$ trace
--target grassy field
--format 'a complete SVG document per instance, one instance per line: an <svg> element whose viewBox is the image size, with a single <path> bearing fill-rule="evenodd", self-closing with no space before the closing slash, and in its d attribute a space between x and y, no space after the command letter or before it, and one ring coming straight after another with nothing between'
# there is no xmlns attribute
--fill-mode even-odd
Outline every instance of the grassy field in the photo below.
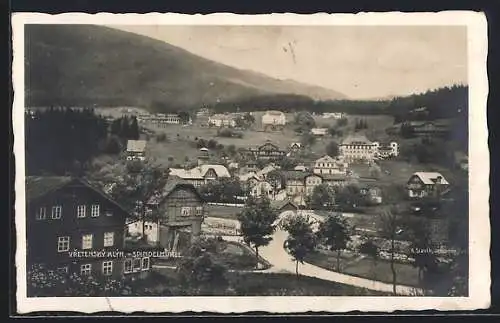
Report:
<svg viewBox="0 0 500 323"><path fill-rule="evenodd" d="M376 280L388 283L392 283L392 274L389 262L381 260L378 261L376 266L374 266L373 260L369 258L358 258L355 260L343 258L340 261L342 272L343 273L364 278ZM397 275L396 280L398 284L418 287L418 269L408 264L395 263L395 266ZM336 252L324 251L322 250L307 256L305 261L311 264L330 270L336 266Z"/></svg>
<svg viewBox="0 0 500 323"><path fill-rule="evenodd" d="M229 219L237 219L238 214L242 211L241 207L228 206L214 205L207 205L207 209L209 216L213 217Z"/></svg>
<svg viewBox="0 0 500 323"><path fill-rule="evenodd" d="M239 272L228 272L226 275L228 282L228 287L221 291L219 286L205 288L202 290L196 289L195 291L178 286L175 271L167 268L162 268L153 270L162 277L157 285L155 296L170 295L175 296L204 295L209 296L213 295L224 296L392 296L388 293L378 292L365 289L304 276L297 276L293 274L285 273L261 273Z"/></svg>

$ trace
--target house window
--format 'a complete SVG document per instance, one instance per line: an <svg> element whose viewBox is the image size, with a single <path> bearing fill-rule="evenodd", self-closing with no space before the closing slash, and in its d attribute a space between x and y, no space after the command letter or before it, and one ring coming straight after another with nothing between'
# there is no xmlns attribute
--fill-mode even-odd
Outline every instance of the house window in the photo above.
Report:
<svg viewBox="0 0 500 323"><path fill-rule="evenodd" d="M181 210L181 216L190 216L191 214L191 207L182 207Z"/></svg>
<svg viewBox="0 0 500 323"><path fill-rule="evenodd" d="M41 207L38 210L37 214L36 212L36 219L38 220L42 220L46 219L46 209L45 207Z"/></svg>
<svg viewBox="0 0 500 323"><path fill-rule="evenodd" d="M103 274L108 276L112 274L113 266L113 261L104 261L102 265L102 270Z"/></svg>
<svg viewBox="0 0 500 323"><path fill-rule="evenodd" d="M86 206L84 205L78 205L77 208L77 217L80 218L84 218L86 215Z"/></svg>
<svg viewBox="0 0 500 323"><path fill-rule="evenodd" d="M196 208L196 215L201 216L203 213L203 207L199 206L197 207Z"/></svg>
<svg viewBox="0 0 500 323"><path fill-rule="evenodd" d="M86 234L82 236L82 249L90 249L92 248L92 244L93 236L92 234Z"/></svg>
<svg viewBox="0 0 500 323"><path fill-rule="evenodd" d="M114 242L114 232L105 232L104 235L104 247L106 247L113 246Z"/></svg>
<svg viewBox="0 0 500 323"><path fill-rule="evenodd" d="M65 252L69 250L70 237L68 236L64 236L62 237L58 237L58 252Z"/></svg>
<svg viewBox="0 0 500 323"><path fill-rule="evenodd" d="M91 216L94 217L98 217L100 213L100 206L98 205L92 205L91 208Z"/></svg>
<svg viewBox="0 0 500 323"><path fill-rule="evenodd" d="M132 271L132 259L126 259L124 263L124 273L131 273Z"/></svg>
<svg viewBox="0 0 500 323"><path fill-rule="evenodd" d="M53 206L52 209L52 219L60 219L62 214L62 206Z"/></svg>
<svg viewBox="0 0 500 323"><path fill-rule="evenodd" d="M142 267L142 263L141 258L134 258L133 261L133 272L136 272L141 271Z"/></svg>
<svg viewBox="0 0 500 323"><path fill-rule="evenodd" d="M80 273L82 276L86 276L91 275L91 268L92 268L91 264L82 264L80 267Z"/></svg>
<svg viewBox="0 0 500 323"><path fill-rule="evenodd" d="M60 273L68 273L69 269L68 270L68 266L63 266L65 267L61 267L57 268L57 272Z"/></svg>
<svg viewBox="0 0 500 323"><path fill-rule="evenodd" d="M144 257L146 258L142 258L142 270L149 270L150 268L150 258L148 257Z"/></svg>

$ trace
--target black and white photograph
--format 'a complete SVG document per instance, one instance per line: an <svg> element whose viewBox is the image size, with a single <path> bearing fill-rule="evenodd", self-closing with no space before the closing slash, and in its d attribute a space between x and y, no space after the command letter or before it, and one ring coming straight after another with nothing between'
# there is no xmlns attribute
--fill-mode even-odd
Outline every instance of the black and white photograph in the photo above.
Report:
<svg viewBox="0 0 500 323"><path fill-rule="evenodd" d="M363 309L461 309L485 308L489 303L489 175L486 116L486 19L479 13L438 16L406 14L355 16L327 23L328 14L316 25L312 16L285 16L260 20L234 15L226 21L209 15L175 20L175 15L121 17L78 14L60 16L20 14L14 17L14 117L17 191L16 208L18 300L40 310L147 310L149 300L176 300L180 310L235 311L256 310L277 311ZM152 311L175 311L159 301ZM315 305L307 303L319 296L332 297ZM225 309L210 304L225 298ZM297 295L301 301L287 301ZM374 305L362 300L369 296Z"/></svg>

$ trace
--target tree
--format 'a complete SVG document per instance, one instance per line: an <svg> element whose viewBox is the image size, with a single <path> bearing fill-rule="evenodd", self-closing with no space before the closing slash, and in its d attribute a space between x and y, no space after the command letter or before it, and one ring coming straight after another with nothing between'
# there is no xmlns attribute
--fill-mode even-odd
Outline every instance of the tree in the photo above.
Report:
<svg viewBox="0 0 500 323"><path fill-rule="evenodd" d="M397 274L395 266L395 256L398 250L396 248L396 241L401 231L400 225L401 221L397 214L397 210L393 207L386 207L382 212L380 216L381 231L382 235L385 239L388 239L390 243L390 247L389 251L390 255L390 264L392 275L393 294L397 295L396 287L397 285Z"/></svg>
<svg viewBox="0 0 500 323"><path fill-rule="evenodd" d="M227 152L230 157L234 157L236 154L236 149L235 145L232 144L227 146L226 147Z"/></svg>
<svg viewBox="0 0 500 323"><path fill-rule="evenodd" d="M306 197L306 203L309 208L315 210L330 210L334 206L335 200L335 193L329 185L325 184L321 184L314 187L312 194Z"/></svg>
<svg viewBox="0 0 500 323"><path fill-rule="evenodd" d="M426 221L419 218L406 221L406 227L409 233L410 239L410 255L414 260L413 265L418 268L418 279L419 285L426 290L424 279L427 274L432 274L436 272L438 263L436 254L434 253L435 247L432 240L431 230L427 221Z"/></svg>
<svg viewBox="0 0 500 323"><path fill-rule="evenodd" d="M129 132L127 138L133 140L138 140L140 136L140 132L137 120L135 116L133 117L132 117L130 125L128 130Z"/></svg>
<svg viewBox="0 0 500 323"><path fill-rule="evenodd" d="M221 262L217 260L218 250L218 242L212 238L199 237L191 245L186 256L182 260L177 269L177 272L182 283L189 288L201 289L201 293L210 292L215 288L224 288L227 284L227 277L226 279L227 268Z"/></svg>
<svg viewBox="0 0 500 323"><path fill-rule="evenodd" d="M353 184L348 184L340 189L335 196L337 204L343 209L349 209L356 208L360 205L362 201L362 197L360 193L360 189L357 185Z"/></svg>
<svg viewBox="0 0 500 323"><path fill-rule="evenodd" d="M180 122L184 124L189 123L190 119L191 121L191 116L189 112L183 111L182 111L178 113L179 119L180 117Z"/></svg>
<svg viewBox="0 0 500 323"><path fill-rule="evenodd" d="M370 166L369 171L371 177L377 179L379 179L381 177L382 173L380 166L374 164Z"/></svg>
<svg viewBox="0 0 500 323"><path fill-rule="evenodd" d="M300 140L302 145L306 147L308 146L312 146L315 142L316 141L316 137L313 135L309 133L303 133Z"/></svg>
<svg viewBox="0 0 500 323"><path fill-rule="evenodd" d="M324 244L332 251L337 251L337 271L341 271L340 264L340 258L342 250L346 249L348 243L351 239L350 235L352 231L348 223L344 217L340 214L333 214L329 215L325 221L320 223L319 229L318 233Z"/></svg>
<svg viewBox="0 0 500 323"><path fill-rule="evenodd" d="M335 157L339 155L339 147L336 141L330 141L326 147L326 153L331 157Z"/></svg>
<svg viewBox="0 0 500 323"><path fill-rule="evenodd" d="M243 211L238 216L241 226L240 230L246 244L253 246L256 254L257 266L259 262L259 247L268 245L272 238L271 236L274 232L273 224L278 216L277 212L271 208L270 201L266 198L261 198L257 199L249 196L246 201Z"/></svg>
<svg viewBox="0 0 500 323"><path fill-rule="evenodd" d="M289 235L285 242L285 246L293 257L293 258L296 263L296 273L297 277L299 276L298 267L299 262L303 263L306 256L315 249L316 243L316 238L308 221L303 217L299 216L295 216L287 221L284 225L285 230L289 233Z"/></svg>
<svg viewBox="0 0 500 323"><path fill-rule="evenodd" d="M379 258L380 252L379 247L371 240L366 240L366 238L363 240L365 240L359 247L359 251L362 255L363 254L372 258L372 262L373 266L372 270L374 275L373 279L377 279L376 271L377 263Z"/></svg>
<svg viewBox="0 0 500 323"><path fill-rule="evenodd" d="M300 133L307 133L311 130L310 129L315 127L315 122L313 117L310 112L306 111L301 111L295 115L294 122L296 126L296 131Z"/></svg>
<svg viewBox="0 0 500 323"><path fill-rule="evenodd" d="M268 173L266 178L267 180L273 188L273 191L277 191L285 186L286 181L285 177L281 171L276 169L277 170L273 170Z"/></svg>
<svg viewBox="0 0 500 323"><path fill-rule="evenodd" d="M298 161L297 160L292 158L284 157L279 162L279 166L284 170L292 170L298 165Z"/></svg>
<svg viewBox="0 0 500 323"><path fill-rule="evenodd" d="M348 119L346 118L340 118L342 119L338 119L337 124L337 126L341 127L347 125L348 121Z"/></svg>

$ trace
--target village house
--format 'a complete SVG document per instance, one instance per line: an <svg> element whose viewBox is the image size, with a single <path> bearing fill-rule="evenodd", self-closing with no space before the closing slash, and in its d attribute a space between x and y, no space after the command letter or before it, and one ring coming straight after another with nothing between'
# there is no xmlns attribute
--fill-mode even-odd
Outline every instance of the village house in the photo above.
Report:
<svg viewBox="0 0 500 323"><path fill-rule="evenodd" d="M225 178L230 178L231 176L228 169L224 165L210 164L204 164L191 169L177 168L170 168L169 176L176 176L185 181L190 183L196 187L206 184L212 181L216 181Z"/></svg>
<svg viewBox="0 0 500 323"><path fill-rule="evenodd" d="M304 204L306 196L311 194L316 186L322 184L323 180L321 176L317 174L307 172L297 171L284 171L283 174L284 175L286 184L285 185L288 196L293 197L293 200L300 204Z"/></svg>
<svg viewBox="0 0 500 323"><path fill-rule="evenodd" d="M263 177L258 175L253 171L247 173L239 175L238 178L244 189L248 190L248 191L255 185L259 182L263 181Z"/></svg>
<svg viewBox="0 0 500 323"><path fill-rule="evenodd" d="M324 183L330 186L336 187L340 187L345 186L348 182L348 176L344 174L323 174L319 175L322 177Z"/></svg>
<svg viewBox="0 0 500 323"><path fill-rule="evenodd" d="M167 182L163 190L151 197L147 203L147 206L155 220L150 222L156 222L157 235L155 241L157 245L175 254L180 254L189 247L191 241L197 237L201 231L201 225L206 215L206 209L204 200L193 185L182 180L173 179Z"/></svg>
<svg viewBox="0 0 500 323"><path fill-rule="evenodd" d="M408 196L411 198L436 197L440 196L444 194L449 191L449 182L445 179L443 175L437 172L415 172L410 178L407 183Z"/></svg>
<svg viewBox="0 0 500 323"><path fill-rule="evenodd" d="M290 144L289 148L289 152L291 152L295 153L301 150L302 148L302 144L299 142L295 142L291 144Z"/></svg>
<svg viewBox="0 0 500 323"><path fill-rule="evenodd" d="M337 119L341 119L345 118L345 113L339 112L334 112L332 113L324 113L323 112L322 117L326 119L329 118Z"/></svg>
<svg viewBox="0 0 500 323"><path fill-rule="evenodd" d="M272 143L268 140L267 142L260 146L256 148L251 148L247 150L247 154L256 159L266 159L264 160L275 159L273 160L279 159L285 156L286 155L286 151L282 150L276 145Z"/></svg>
<svg viewBox="0 0 500 323"><path fill-rule="evenodd" d="M315 136L324 136L328 135L328 128L312 128L311 130L311 134Z"/></svg>
<svg viewBox="0 0 500 323"><path fill-rule="evenodd" d="M363 135L355 135L346 137L343 141L339 146L340 155L343 157L346 162L350 163L359 161L372 162L374 158L377 153L377 146L369 140Z"/></svg>
<svg viewBox="0 0 500 323"><path fill-rule="evenodd" d="M222 128L220 127L235 127L236 125L236 119L233 115L229 114L214 114L214 115L208 117L208 125L210 126Z"/></svg>
<svg viewBox="0 0 500 323"><path fill-rule="evenodd" d="M386 143L373 142L374 145L376 150L375 157L381 158L386 159L384 158L397 157L399 154L399 150L398 143L394 142Z"/></svg>
<svg viewBox="0 0 500 323"><path fill-rule="evenodd" d="M274 193L274 189L272 185L268 182L264 181L260 181L256 183L250 188L249 194L253 197L259 198L260 197L264 197L269 199L273 199Z"/></svg>
<svg viewBox="0 0 500 323"><path fill-rule="evenodd" d="M282 130L284 127L286 123L286 117L284 113L280 111L272 110L268 111L266 111L266 112L262 117L262 126L265 131L270 130Z"/></svg>
<svg viewBox="0 0 500 323"><path fill-rule="evenodd" d="M335 158L328 156L330 155L326 155L314 161L313 172L316 174L338 174L345 175L347 172L348 164L343 162L340 158Z"/></svg>
<svg viewBox="0 0 500 323"><path fill-rule="evenodd" d="M146 150L147 141L143 140L129 140L127 141L126 158L128 160L139 160L144 161L146 158L145 150Z"/></svg>
<svg viewBox="0 0 500 323"><path fill-rule="evenodd" d="M417 136L424 137L434 136L439 137L444 137L450 134L451 130L449 120L434 120L432 121L413 121L409 122L410 127L411 126L413 134Z"/></svg>
<svg viewBox="0 0 500 323"><path fill-rule="evenodd" d="M272 208L280 213L288 211L296 212L299 208L297 204L292 201L288 199L283 200L271 201L271 208Z"/></svg>
<svg viewBox="0 0 500 323"><path fill-rule="evenodd" d="M150 257L138 258L132 263L131 255L125 252L125 241L126 219L131 217L127 211L106 194L82 179L67 177L26 177L26 196L27 206L26 211L27 265L43 264L56 271L84 275L121 277L126 274L141 273L146 274L150 268ZM87 257L70 254L74 252L91 254L97 251L105 251L106 257ZM106 253L121 252L118 257ZM134 264L136 271L127 265Z"/></svg>
<svg viewBox="0 0 500 323"><path fill-rule="evenodd" d="M268 174L276 170L280 169L280 167L274 164L270 164L261 169L256 172L257 176L261 177L264 179L266 179Z"/></svg>
<svg viewBox="0 0 500 323"><path fill-rule="evenodd" d="M380 188L376 187L365 186L361 186L360 188L360 192L361 196L363 196L366 202L370 205L378 205L382 203L382 192Z"/></svg>

